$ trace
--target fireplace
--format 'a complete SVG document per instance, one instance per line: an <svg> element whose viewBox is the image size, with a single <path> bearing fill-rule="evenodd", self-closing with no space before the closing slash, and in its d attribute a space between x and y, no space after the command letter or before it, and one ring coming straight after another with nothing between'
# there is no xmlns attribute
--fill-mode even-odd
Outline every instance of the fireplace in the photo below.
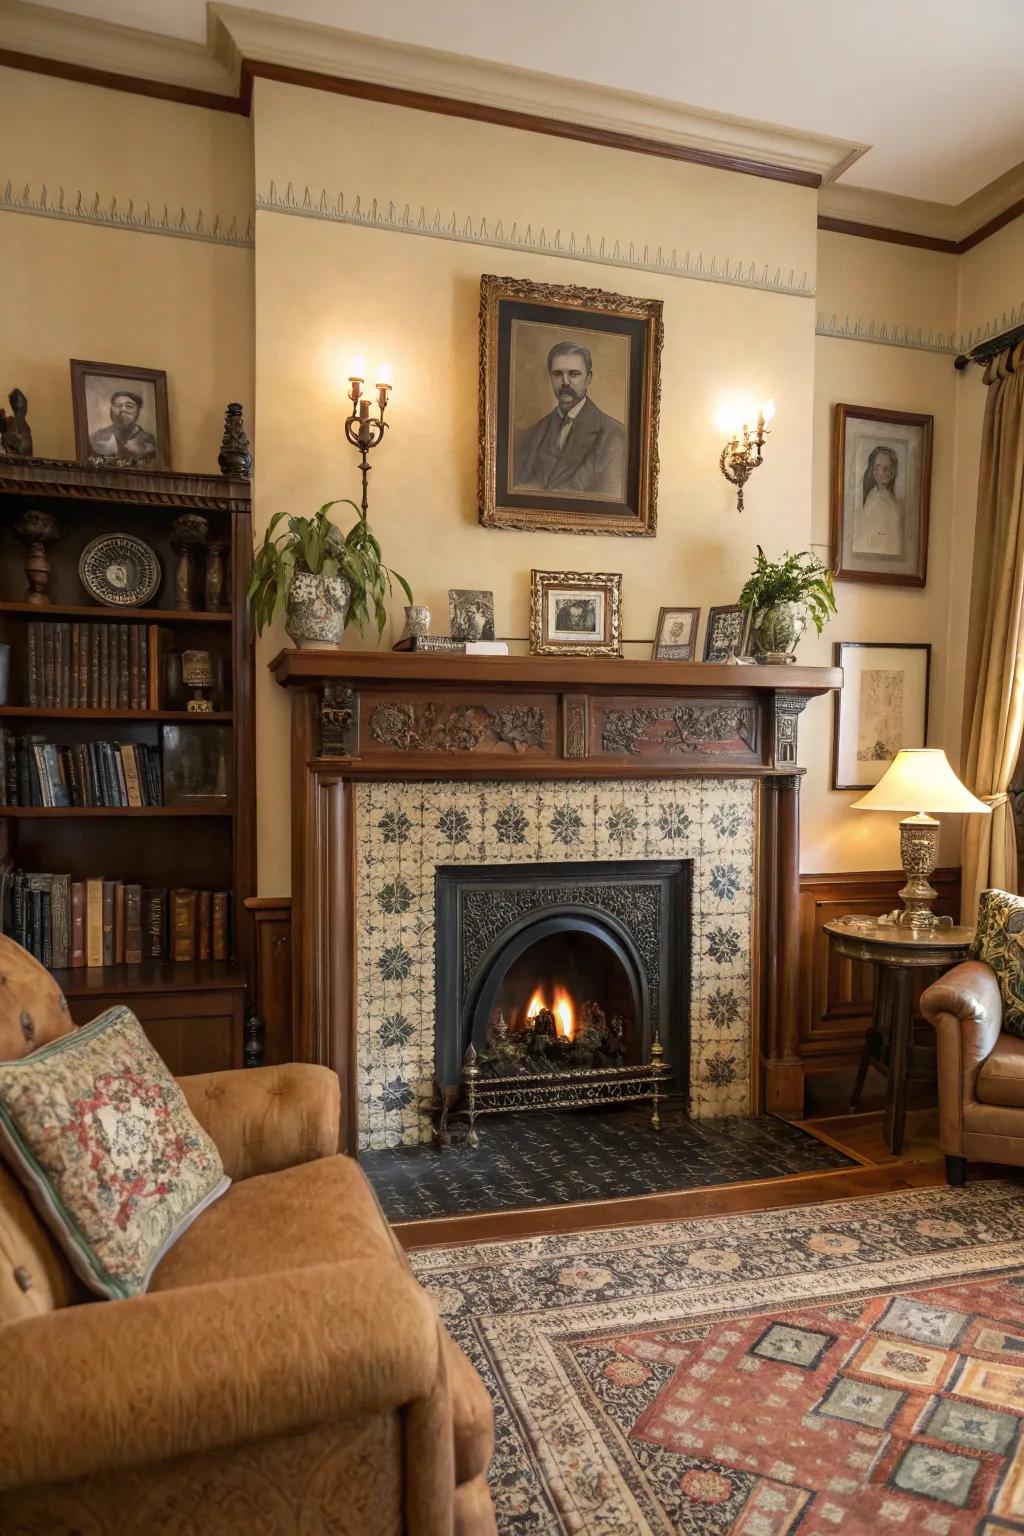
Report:
<svg viewBox="0 0 1024 1536"><path fill-rule="evenodd" d="M471 1142L476 1114L650 1098L654 1123L666 1091L687 1094L689 1079L689 980L691 860L626 860L610 862L438 867L435 880L436 948L435 1066L441 1135L446 1137L452 1108L468 1117Z"/></svg>

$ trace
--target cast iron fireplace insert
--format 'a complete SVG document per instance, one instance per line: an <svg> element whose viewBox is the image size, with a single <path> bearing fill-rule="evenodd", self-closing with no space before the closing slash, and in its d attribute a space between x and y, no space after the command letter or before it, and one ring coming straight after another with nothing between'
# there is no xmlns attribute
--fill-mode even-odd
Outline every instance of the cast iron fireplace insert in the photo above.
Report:
<svg viewBox="0 0 1024 1536"><path fill-rule="evenodd" d="M557 1108L572 1109L612 1102L651 1100L653 1125L659 1125L659 1105L668 1093L688 1096L691 861L639 861L438 867L436 876L435 1051L437 1138L447 1145L452 1115L467 1119L466 1142L476 1145L475 1120L479 1114Z"/></svg>

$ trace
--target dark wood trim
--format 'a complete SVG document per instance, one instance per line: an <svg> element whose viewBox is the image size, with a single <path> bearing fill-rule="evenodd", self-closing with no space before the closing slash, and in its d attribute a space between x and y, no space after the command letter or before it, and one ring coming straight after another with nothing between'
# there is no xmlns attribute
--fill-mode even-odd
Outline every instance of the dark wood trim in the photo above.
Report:
<svg viewBox="0 0 1024 1536"><path fill-rule="evenodd" d="M729 155L612 130L429 93L336 76L267 61L244 59L241 66L241 91L243 99L251 102L253 80L259 78L400 107L497 125L655 157L669 159L814 188L821 187L822 175L795 167L777 166L746 157Z"/></svg>
<svg viewBox="0 0 1024 1536"><path fill-rule="evenodd" d="M267 911L275 913L291 913L291 896L260 897L254 896L245 898L244 904L247 909L254 912Z"/></svg>
<svg viewBox="0 0 1024 1536"><path fill-rule="evenodd" d="M966 252L982 242L1019 217L1024 213L1024 198L1020 198L977 229L957 242L958 254Z"/></svg>
<svg viewBox="0 0 1024 1536"><path fill-rule="evenodd" d="M230 95L98 69L93 67L11 50L0 48L0 66L190 106L240 115L248 115L249 105L241 95Z"/></svg>
<svg viewBox="0 0 1024 1536"><path fill-rule="evenodd" d="M817 220L817 226L819 230L933 251L955 255L960 253L963 243L955 240L933 236L819 214Z"/></svg>

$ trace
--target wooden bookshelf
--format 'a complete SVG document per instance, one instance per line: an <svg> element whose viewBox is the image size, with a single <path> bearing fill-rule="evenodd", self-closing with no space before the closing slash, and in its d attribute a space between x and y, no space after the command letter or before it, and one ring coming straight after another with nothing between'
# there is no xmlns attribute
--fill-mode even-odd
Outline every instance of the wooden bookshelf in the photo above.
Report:
<svg viewBox="0 0 1024 1536"><path fill-rule="evenodd" d="M11 679L6 703L0 706L0 725L17 736L34 734L62 746L103 740L160 747L164 725L218 727L230 733L233 798L227 803L127 807L0 805L0 853L26 872L44 871L140 884L147 889L230 890L233 956L228 960L65 968L54 972L79 1023L116 1001L130 1004L175 1073L241 1066L247 985L252 974L252 914L244 905L255 889L252 639L246 601L252 550L250 484L231 477L145 470L105 470L64 461L0 459L0 640L11 645ZM48 622L155 625L166 633L166 650L209 649L223 681L209 713L188 712L187 697L170 697L162 674L157 708L135 709L28 704L28 624ZM161 564L161 585L147 606L106 607L90 600L79 581L79 556L93 537L128 532L150 544ZM183 511L203 514L213 537L223 544L229 607L206 612L199 580L189 609L175 607L175 557L169 526ZM26 551L13 529L28 507L49 511L57 523L60 537L45 549L51 569L47 605L27 602Z"/></svg>

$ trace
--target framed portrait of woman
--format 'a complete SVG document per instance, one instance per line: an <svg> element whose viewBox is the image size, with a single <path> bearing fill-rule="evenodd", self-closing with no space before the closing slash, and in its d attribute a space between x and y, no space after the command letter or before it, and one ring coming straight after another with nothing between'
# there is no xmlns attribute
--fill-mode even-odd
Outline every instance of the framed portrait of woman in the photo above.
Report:
<svg viewBox="0 0 1024 1536"><path fill-rule="evenodd" d="M832 560L836 578L870 583L922 587L926 585L933 423L933 416L840 403L834 409L832 467Z"/></svg>

